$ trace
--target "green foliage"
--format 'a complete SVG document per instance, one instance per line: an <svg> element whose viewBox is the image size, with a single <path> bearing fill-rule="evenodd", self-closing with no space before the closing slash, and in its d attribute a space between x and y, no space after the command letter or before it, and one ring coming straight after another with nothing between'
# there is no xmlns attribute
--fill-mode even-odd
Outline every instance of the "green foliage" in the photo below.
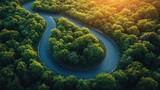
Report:
<svg viewBox="0 0 160 90"><path fill-rule="evenodd" d="M65 78L54 73L49 69L47 69L38 62L37 61L38 59L36 49L39 41L45 29L45 22L42 17L37 14L34 15L21 8L19 5L31 0L1 0L0 3L0 68L0 88L3 90L49 90L47 89L56 90L64 90L68 89L77 90L101 90L105 89L132 90L136 89L143 90L159 90L160 76L159 69L160 71L160 47L159 43L160 29L159 25L160 19L159 17L160 13L160 0L35 0L32 9L39 11L53 12L60 13L64 13L73 18L88 25L91 25L110 37L116 42L120 51L120 60L118 66L118 70L110 74L102 74L93 79L88 79L80 80L73 76ZM72 46L74 38L78 38L85 34L89 35L89 30L85 28L72 27L74 24L65 24L66 22L59 22L60 26L52 32L55 38L51 39L55 45L54 44L52 48L56 51L61 51L58 53L54 53L54 56L65 55L61 57L68 55L71 61L75 64L78 62L84 65L86 64L84 57L80 57L76 52L69 52L69 50L72 50ZM86 55L95 57L95 54L91 53L92 49L101 51L101 49L94 47L97 45L90 45L85 48L85 44L84 42L85 52L90 52ZM80 51L82 49L78 45L82 45L84 44L77 41L77 48L78 46ZM67 27L68 34L65 35L61 32L66 30ZM84 62L79 62L79 57ZM97 40L93 38L91 39L97 41ZM63 36L65 36L61 39L59 39ZM62 47L62 50L58 49ZM64 43L66 43L64 48ZM80 39L83 41L83 38Z"/></svg>
<svg viewBox="0 0 160 90"><path fill-rule="evenodd" d="M103 90L114 90L116 86L116 82L115 78L111 75L110 74L100 73L102 74L98 74L95 79L95 81L92 85L92 87L96 89L96 90L100 90L98 89Z"/></svg>
<svg viewBox="0 0 160 90"><path fill-rule="evenodd" d="M31 75L33 78L37 78L41 77L42 74L44 70L44 67L38 62L34 60L33 61L32 63L31 63L29 67Z"/></svg>
<svg viewBox="0 0 160 90"><path fill-rule="evenodd" d="M80 28L75 25L64 18L61 18L57 20L57 28L53 29L51 32L51 37L49 40L50 45L53 57L55 58L57 62L66 66L71 66L71 67L75 66L76 67L83 66L87 66L91 67L97 63L98 64L100 63L105 55L105 52L100 42L94 35L90 34L89 30L86 28Z"/></svg>
<svg viewBox="0 0 160 90"><path fill-rule="evenodd" d="M0 40L3 42L7 41L11 39L18 40L19 36L19 33L16 31L12 30L8 30L4 29L5 30L2 30L0 34L0 38L4 38Z"/></svg>
<svg viewBox="0 0 160 90"><path fill-rule="evenodd" d="M65 82L65 80L63 76L59 75L60 76L55 76L54 79L55 85L54 83L54 88L57 90L64 90L65 88L64 80Z"/></svg>
<svg viewBox="0 0 160 90"><path fill-rule="evenodd" d="M72 89L76 90L76 86L78 83L78 81L76 77L74 76L69 76L65 79L64 83L65 85L65 89L67 90L71 90Z"/></svg>
<svg viewBox="0 0 160 90"><path fill-rule="evenodd" d="M39 39L43 32L45 28L45 21L40 16L31 14L22 8L18 5L30 0L2 0L4 1L0 1L0 13L1 11L0 20L0 72L0 83L0 88L3 90L22 90L32 85L32 82L39 80L42 73L43 73L44 67L41 66L36 63L32 63L31 61L35 62L37 59L37 53L35 47L37 39ZM35 77L31 79L32 76L37 76ZM32 24L33 26L29 25Z"/></svg>
<svg viewBox="0 0 160 90"><path fill-rule="evenodd" d="M156 23L155 21L151 21L147 19L141 19L143 20L139 20L137 24L138 27L141 32L150 32L155 31Z"/></svg>
<svg viewBox="0 0 160 90"><path fill-rule="evenodd" d="M17 64L17 65L16 69L19 75L23 75L27 73L27 68L25 62L21 61Z"/></svg>
<svg viewBox="0 0 160 90"><path fill-rule="evenodd" d="M78 82L77 87L76 85L77 89L78 90L90 90L90 85L88 80L84 80L80 79Z"/></svg>
<svg viewBox="0 0 160 90"><path fill-rule="evenodd" d="M139 35L140 31L139 33L139 30L137 26L132 26L127 29L129 35L130 34Z"/></svg>
<svg viewBox="0 0 160 90"><path fill-rule="evenodd" d="M138 83L137 87L138 89L139 90L156 90L158 86L157 80L156 82L153 78L149 77L142 77Z"/></svg>
<svg viewBox="0 0 160 90"><path fill-rule="evenodd" d="M1 66L5 66L9 64L12 64L14 62L15 58L14 54L15 56L15 54L13 50L9 50L11 51L1 51L0 54L1 58L0 56L1 64Z"/></svg>
<svg viewBox="0 0 160 90"><path fill-rule="evenodd" d="M121 70L119 70L114 72L113 71L112 76L116 79L117 83L116 81L117 87L116 85L117 89L124 90L126 86L128 78L125 72Z"/></svg>
<svg viewBox="0 0 160 90"><path fill-rule="evenodd" d="M139 60L144 59L144 57L148 52L147 48L141 43L136 43L130 47L126 52L126 55L127 53L129 57L130 56L135 59L134 60L136 59Z"/></svg>
<svg viewBox="0 0 160 90"><path fill-rule="evenodd" d="M44 84L42 84L38 86L37 90L50 90L49 87Z"/></svg>
<svg viewBox="0 0 160 90"><path fill-rule="evenodd" d="M135 84L136 86L137 80L138 80L142 77L144 76L148 76L150 73L148 69L144 67L142 63L136 61L136 62L131 63L133 64L128 65L125 72L128 78L127 84L127 88L130 89L135 89ZM133 84L130 84L131 83Z"/></svg>

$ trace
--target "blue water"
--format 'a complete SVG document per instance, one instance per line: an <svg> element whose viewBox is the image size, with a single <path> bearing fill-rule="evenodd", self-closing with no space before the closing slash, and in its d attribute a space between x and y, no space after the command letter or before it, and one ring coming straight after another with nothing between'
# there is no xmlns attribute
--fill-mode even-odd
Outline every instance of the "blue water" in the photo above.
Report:
<svg viewBox="0 0 160 90"><path fill-rule="evenodd" d="M22 7L29 11L29 12L33 13L37 13L41 16L43 17L47 24L46 30L45 31L39 43L38 50L38 54L40 59L43 64L55 72L61 75L66 76L73 75L79 78L92 78L96 76L99 73L107 72L108 73L112 72L115 68L117 64L119 59L119 55L118 50L114 42L104 35L98 32L93 28L85 26L85 27L89 28L90 32L93 34L102 41L107 50L107 52L103 62L96 68L89 70L72 70L64 68L58 65L54 62L53 58L52 58L50 53L48 40L49 40L51 28L52 29L56 27L56 25L55 21L51 18L54 17L58 18L63 17L67 18L67 19L75 24L80 27L84 27L84 24L77 22L77 21L65 16L66 15L56 14L52 13L52 14L37 12L35 12L31 10L31 5L32 7L33 2L30 2L25 4Z"/></svg>

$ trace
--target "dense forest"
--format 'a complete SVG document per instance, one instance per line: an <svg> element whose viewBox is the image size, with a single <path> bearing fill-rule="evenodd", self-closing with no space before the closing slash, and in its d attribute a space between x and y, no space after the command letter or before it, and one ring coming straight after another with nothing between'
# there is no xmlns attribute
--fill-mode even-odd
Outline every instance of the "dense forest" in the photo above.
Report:
<svg viewBox="0 0 160 90"><path fill-rule="evenodd" d="M119 49L120 53L120 59L117 68L111 73L104 73L98 74L95 78L87 79L79 79L74 76L70 76L66 77L59 75L55 72L49 69L40 62L38 57L37 50L38 43L45 29L46 25L44 19L37 14L32 14L27 11L20 6L26 2L32 0L1 0L0 3L0 64L0 86L1 90L67 90L136 90L160 90L160 0L35 0L32 9L39 11L51 12L58 13L62 13L90 26L94 27L108 36L116 43Z"/></svg>
<svg viewBox="0 0 160 90"><path fill-rule="evenodd" d="M54 28L51 32L51 36L49 40L51 52L53 57L58 63L70 68L79 69L85 69L97 66L98 65L101 63L105 55L105 47L103 47L102 43L92 34L90 32L87 28L80 28L78 27L73 23L62 17L62 18L54 20L58 22L56 22L56 28Z"/></svg>

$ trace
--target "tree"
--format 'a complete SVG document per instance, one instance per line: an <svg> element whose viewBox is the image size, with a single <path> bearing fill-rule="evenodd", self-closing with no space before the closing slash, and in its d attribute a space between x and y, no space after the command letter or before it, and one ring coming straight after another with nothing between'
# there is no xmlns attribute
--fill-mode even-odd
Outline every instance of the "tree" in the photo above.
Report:
<svg viewBox="0 0 160 90"><path fill-rule="evenodd" d="M35 60L33 60L32 63L31 62L29 66L30 72L30 73L33 79L35 79L35 80L40 78L42 74L43 70L44 72L44 67L40 64L42 63L40 63Z"/></svg>
<svg viewBox="0 0 160 90"><path fill-rule="evenodd" d="M5 19L5 21L4 26L8 29L16 29L18 27L18 23L17 19L13 18L15 17L10 16L9 17Z"/></svg>
<svg viewBox="0 0 160 90"><path fill-rule="evenodd" d="M63 37L63 39L66 43L70 42L73 42L74 38L73 40L73 36L69 35L67 35Z"/></svg>
<svg viewBox="0 0 160 90"><path fill-rule="evenodd" d="M66 77L66 78L64 82L65 86L65 90L72 90L70 89L76 90L76 86L78 82L77 78L74 76L73 75Z"/></svg>
<svg viewBox="0 0 160 90"><path fill-rule="evenodd" d="M116 84L118 85L115 87L121 90L124 90L127 83L128 78L126 74L124 74L126 73L121 70L119 70L114 72L113 71L112 75L116 80L117 81Z"/></svg>
<svg viewBox="0 0 160 90"><path fill-rule="evenodd" d="M83 28L82 26L81 31L83 31L84 34L86 34L90 33L89 29L84 27Z"/></svg>
<svg viewBox="0 0 160 90"><path fill-rule="evenodd" d="M18 90L16 89L21 90L23 89L19 81L19 79L13 71L13 67L10 67L8 66L6 67L2 69L1 68L0 75L1 75L0 80L0 85L1 89L6 90Z"/></svg>
<svg viewBox="0 0 160 90"><path fill-rule="evenodd" d="M22 54L23 58L27 60L32 59L36 59L37 57L37 53L34 51L30 49L26 49Z"/></svg>
<svg viewBox="0 0 160 90"><path fill-rule="evenodd" d="M152 6L149 6L148 8L147 6L145 18L151 19L149 18L156 19L160 19L158 18L159 16L159 15L156 8Z"/></svg>
<svg viewBox="0 0 160 90"><path fill-rule="evenodd" d="M130 35L124 40L123 47L121 47L125 49L124 50L128 49L131 45L134 45L134 43L138 42L138 37L137 37L134 35Z"/></svg>
<svg viewBox="0 0 160 90"><path fill-rule="evenodd" d="M81 31L75 31L73 35L76 39L77 38L83 35L83 32Z"/></svg>
<svg viewBox="0 0 160 90"><path fill-rule="evenodd" d="M21 61L19 62L18 63L16 69L18 73L20 76L26 74L27 70L27 68L25 62Z"/></svg>
<svg viewBox="0 0 160 90"><path fill-rule="evenodd" d="M147 48L143 45L145 44L140 43L136 43L130 47L125 53L130 56L135 60L139 60L140 61L142 59L144 59L144 57L148 52Z"/></svg>
<svg viewBox="0 0 160 90"><path fill-rule="evenodd" d="M18 90L16 89L20 90L24 90L23 89L19 81L19 78L18 77L14 77L16 78L11 81L9 81L11 82L7 84L7 88L9 88L5 90Z"/></svg>
<svg viewBox="0 0 160 90"><path fill-rule="evenodd" d="M84 49L83 54L84 52L85 57L89 60L93 60L93 62L97 62L98 60L103 58L105 56L104 53L105 53L103 49L101 47L91 44L93 45L88 45L88 47Z"/></svg>
<svg viewBox="0 0 160 90"><path fill-rule="evenodd" d="M145 32L147 33L143 33L141 37L139 38L144 41L148 41L154 45L158 44L159 43L156 43L160 41L157 34L154 32Z"/></svg>
<svg viewBox="0 0 160 90"><path fill-rule="evenodd" d="M74 40L76 41L73 42L73 46L79 50L82 50L86 47L88 47L86 46L92 43L98 43L99 41L96 37L91 34L87 34L85 35L84 35Z"/></svg>
<svg viewBox="0 0 160 90"><path fill-rule="evenodd" d="M79 62L80 61L77 54L75 53L77 52L71 52L68 57L70 63L74 65L77 65Z"/></svg>
<svg viewBox="0 0 160 90"><path fill-rule="evenodd" d="M140 78L144 76L148 76L150 72L149 71L149 70L144 67L142 63L136 61L132 63L133 64L128 65L125 71L126 74L128 78L127 89L131 89L135 88L137 82Z"/></svg>
<svg viewBox="0 0 160 90"><path fill-rule="evenodd" d="M137 26L132 26L127 29L129 35L130 34L139 35L140 33L140 32Z"/></svg>
<svg viewBox="0 0 160 90"><path fill-rule="evenodd" d="M77 90L90 90L90 85L88 80L84 80L80 79L79 81L78 79L78 83L76 87L77 87Z"/></svg>
<svg viewBox="0 0 160 90"><path fill-rule="evenodd" d="M53 55L54 55L54 56L57 60L59 62L66 62L64 61L68 59L67 55L68 57L69 53L68 49L63 49L59 51L55 51Z"/></svg>
<svg viewBox="0 0 160 90"><path fill-rule="evenodd" d="M41 76L42 83L43 81L48 87L49 85L50 89L54 89L53 82L54 84L54 80L53 80L55 76L54 72L53 72L49 70L44 70L44 71Z"/></svg>
<svg viewBox="0 0 160 90"><path fill-rule="evenodd" d="M151 69L154 67L154 63L156 58L156 55L152 52L149 53L145 55L145 59L141 61L143 62L142 63L146 66ZM158 62L157 61L157 63L158 63Z"/></svg>
<svg viewBox="0 0 160 90"><path fill-rule="evenodd" d="M114 24L112 27L113 30L116 31L114 30L119 30L123 32L124 30L122 26L120 25Z"/></svg>
<svg viewBox="0 0 160 90"><path fill-rule="evenodd" d="M57 90L63 90L65 87L64 81L65 81L64 77L59 75L60 76L55 76L54 79L55 85L54 83L54 88Z"/></svg>
<svg viewBox="0 0 160 90"><path fill-rule="evenodd" d="M9 48L12 48L16 53L18 46L19 48L20 43L17 41L13 39L11 40L9 40L5 42L5 46Z"/></svg>
<svg viewBox="0 0 160 90"><path fill-rule="evenodd" d="M139 20L137 24L137 26L141 33L142 32L148 32L155 31L156 23L155 21L151 21L147 19L141 19L143 20Z"/></svg>
<svg viewBox="0 0 160 90"><path fill-rule="evenodd" d="M4 38L0 40L3 42L5 42L11 39L13 39L17 40L19 36L19 33L17 31L4 29L5 30L2 30L0 34L0 38Z"/></svg>
<svg viewBox="0 0 160 90"><path fill-rule="evenodd" d="M128 39L128 35L121 32L123 31L120 30L115 30L113 34L113 37L115 41L116 41L120 48L121 49L123 50L124 49L124 45L122 45L126 43L122 43L126 40L127 37Z"/></svg>
<svg viewBox="0 0 160 90"><path fill-rule="evenodd" d="M0 54L1 58L0 56L0 64L1 66L5 66L10 64L14 62L15 58L15 52L12 50L8 51L1 51Z"/></svg>
<svg viewBox="0 0 160 90"><path fill-rule="evenodd" d="M119 62L119 63L118 67L122 69L124 69L130 64L133 62L133 58L131 56L127 55L124 53L121 58Z"/></svg>
<svg viewBox="0 0 160 90"><path fill-rule="evenodd" d="M151 52L155 51L155 46L148 41L143 41L143 43L145 46L146 48L147 46L148 51L153 51Z"/></svg>
<svg viewBox="0 0 160 90"><path fill-rule="evenodd" d="M153 78L149 77L142 77L138 83L137 88L139 90L156 90L158 86L157 80L156 82Z"/></svg>
<svg viewBox="0 0 160 90"><path fill-rule="evenodd" d="M97 90L111 90L115 89L116 85L116 81L114 77L112 75L104 73L100 73L102 74L98 74L95 79L95 81L92 85L92 87L96 89Z"/></svg>
<svg viewBox="0 0 160 90"><path fill-rule="evenodd" d="M50 90L48 86L44 84L42 84L38 86L37 89L38 90Z"/></svg>
<svg viewBox="0 0 160 90"><path fill-rule="evenodd" d="M62 35L60 30L56 28L51 31L51 36L54 37L58 38L58 40L61 36Z"/></svg>

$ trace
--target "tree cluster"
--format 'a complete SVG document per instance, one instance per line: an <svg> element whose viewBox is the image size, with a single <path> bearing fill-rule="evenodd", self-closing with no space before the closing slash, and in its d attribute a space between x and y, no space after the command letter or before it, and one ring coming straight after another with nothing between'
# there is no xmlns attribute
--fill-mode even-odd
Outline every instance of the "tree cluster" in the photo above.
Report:
<svg viewBox="0 0 160 90"><path fill-rule="evenodd" d="M126 81L129 82L126 86L122 85L122 86L117 84L122 83L121 84L125 83L125 81L121 82L116 83L120 88L124 89L147 89L145 85L146 81L152 78L150 85L148 85L148 89L156 89L160 86L155 83L159 83L159 73L160 62L159 58L160 52L159 54L160 48L159 49L160 37L160 17L160 1L158 0L118 0L120 1L114 0L66 0L64 1L58 0L53 4L60 6L66 6L66 8L63 7L63 11L60 12L63 13L81 22L99 29L101 31L112 39L118 46L120 53L120 60L117 67L117 70L122 70L125 74L127 79ZM43 11L50 12L45 9L53 5L49 5L44 3L43 4L41 0L36 0L34 4L36 6L37 2L39 6L44 6L41 8L36 8L40 11ZM148 74L145 73L138 75L141 71L138 67L139 65L143 67L145 69L144 70L148 71ZM128 68L126 68L133 65L134 64L135 69ZM58 8L56 9L62 9L62 7ZM155 86L149 86L152 85L153 85L153 82ZM47 0L44 1L47 2ZM55 11L50 11L53 12Z"/></svg>
<svg viewBox="0 0 160 90"><path fill-rule="evenodd" d="M36 14L35 15L31 14L24 9L19 5L23 3L28 0L1 0L0 3L0 13L1 11L0 18L0 88L3 90L22 90L26 88L30 88L33 83L39 80L43 72L47 70L47 69L38 62L38 58L36 50L37 49L37 45L45 29L46 24L43 18Z"/></svg>
<svg viewBox="0 0 160 90"><path fill-rule="evenodd" d="M65 66L76 67L80 69L80 67L85 67L83 66L91 67L95 66L100 63L103 59L105 55L105 51L103 46L97 38L93 35L90 32L87 28L80 28L71 22L69 21L65 18L61 18L57 20L56 24L56 28L51 31L51 36L49 40L50 46L51 51L54 58L59 64L63 64Z"/></svg>
<svg viewBox="0 0 160 90"><path fill-rule="evenodd" d="M160 12L160 0L36 0L35 2L36 10L50 12L47 9L51 12L55 9L70 16L82 22L97 28L107 35L115 41L119 48L120 54L120 60L117 69L110 74L104 73L98 75L94 78L90 79L78 79L74 76L64 77L56 74L49 69L39 63L39 62L36 50L39 41L45 29L45 22L39 15L35 14L31 14L19 6L27 0L1 0L0 3L0 69L0 88L3 90L69 90L108 90L106 89L113 90L159 90L160 88L160 47L159 48L160 30L159 18ZM54 5L51 4L56 4L56 9ZM48 9L52 7L52 10ZM67 40L71 40L68 37Z"/></svg>

